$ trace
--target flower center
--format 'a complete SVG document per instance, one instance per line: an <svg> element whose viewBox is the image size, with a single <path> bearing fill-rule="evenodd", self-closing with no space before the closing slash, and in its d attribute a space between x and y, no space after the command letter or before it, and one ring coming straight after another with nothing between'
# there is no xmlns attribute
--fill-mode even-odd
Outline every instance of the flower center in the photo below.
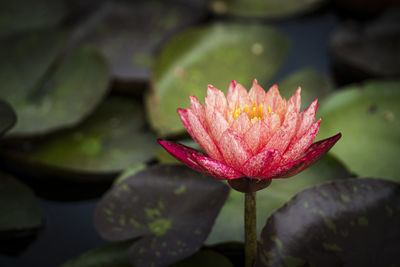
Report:
<svg viewBox="0 0 400 267"><path fill-rule="evenodd" d="M242 108L244 109L238 108L234 111L232 115L235 120L242 112L243 112L247 114L252 123L254 123L261 119L265 113L263 113L263 104L258 105L256 102L253 102L250 107L247 105L246 105ZM270 106L268 106L267 111L269 114L271 111L271 110Z"/></svg>

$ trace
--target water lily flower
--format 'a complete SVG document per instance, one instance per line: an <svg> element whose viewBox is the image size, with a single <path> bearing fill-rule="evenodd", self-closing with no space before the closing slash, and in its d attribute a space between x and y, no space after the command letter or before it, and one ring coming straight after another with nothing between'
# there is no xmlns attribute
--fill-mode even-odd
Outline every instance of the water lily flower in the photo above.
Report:
<svg viewBox="0 0 400 267"><path fill-rule="evenodd" d="M220 179L228 180L231 186L240 191L246 192L255 191L268 186L273 178L283 178L290 177L300 172L321 158L337 141L341 137L340 133L327 139L312 143L317 135L321 120L314 122L318 106L316 98L306 110L300 112L301 99L300 94L301 90L300 86L289 100L282 98L277 85L273 85L266 93L255 79L249 92L240 84L232 81L229 86L226 98L223 92L209 84L204 107L194 95L190 96L191 108L177 110L183 124L188 132L199 145L205 153L199 151L181 144L163 140L158 141L170 154L190 167L196 170Z"/></svg>

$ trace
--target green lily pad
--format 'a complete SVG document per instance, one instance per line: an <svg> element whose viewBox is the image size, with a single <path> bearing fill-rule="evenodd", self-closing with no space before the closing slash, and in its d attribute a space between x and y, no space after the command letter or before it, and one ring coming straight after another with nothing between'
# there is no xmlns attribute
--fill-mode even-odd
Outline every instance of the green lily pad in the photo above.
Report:
<svg viewBox="0 0 400 267"><path fill-rule="evenodd" d="M110 64L113 77L124 82L147 81L150 76L150 70L153 62L154 52L161 42L179 29L186 27L202 18L205 13L200 9L192 8L186 5L162 1L139 1L132 4L124 3L112 4L108 3L104 5L100 12L104 13L103 18L84 39L85 43L93 44L103 52Z"/></svg>
<svg viewBox="0 0 400 267"><path fill-rule="evenodd" d="M9 134L13 136L29 136L43 134L63 128L74 126L90 114L101 101L107 92L109 83L109 74L107 64L102 56L96 51L88 47L82 47L74 51L66 57L59 67L48 80L46 80L38 86L29 87L29 86L16 88L12 86L8 87L1 91L0 96L7 100L15 107L18 117L18 122ZM18 72L18 80L22 73ZM30 61L29 57L24 60Z"/></svg>
<svg viewBox="0 0 400 267"><path fill-rule="evenodd" d="M294 72L277 83L281 95L287 99L289 99L291 95L293 95L296 89L300 86L302 87L301 96L302 108L307 108L312 102L316 97L320 100L324 98L332 92L334 87L332 82L329 78L324 76L313 68L307 67Z"/></svg>
<svg viewBox="0 0 400 267"><path fill-rule="evenodd" d="M155 151L159 146L153 133L147 129L145 123L143 106L136 100L116 96L108 98L100 106L85 122L75 129L64 131L54 135L26 150L10 151L6 152L6 155L16 161L27 162L34 166L44 166L70 172L98 174L115 173L120 172L126 168L135 164L146 162L152 158Z"/></svg>
<svg viewBox="0 0 400 267"><path fill-rule="evenodd" d="M297 194L294 198L279 209L269 218L262 232L260 245L255 266L361 266L398 266L400 262L399 256L400 222L400 184L378 179L364 178L366 179L352 179L328 183L307 189Z"/></svg>
<svg viewBox="0 0 400 267"><path fill-rule="evenodd" d="M321 103L320 114L322 121L320 129L319 138L323 139L338 131L342 132L343 136L342 140L333 147L331 152L345 164L350 171L360 176L364 176L381 177L391 179L395 181L400 181L399 173L400 169L398 162L398 154L400 150L400 108L399 104L400 98L400 80L377 80L375 81L368 81L361 85L352 85L336 93Z"/></svg>
<svg viewBox="0 0 400 267"><path fill-rule="evenodd" d="M132 242L128 241L126 242L112 243L107 245L90 250L73 259L72 259L60 266L62 267L132 267L132 265L126 257L126 253Z"/></svg>
<svg viewBox="0 0 400 267"><path fill-rule="evenodd" d="M17 118L15 112L9 104L1 99L0 100L0 137L14 125L17 120Z"/></svg>
<svg viewBox="0 0 400 267"><path fill-rule="evenodd" d="M202 267L206 266L211 267L233 267L233 264L226 257L221 254L214 252L210 250L201 250L195 254L185 259L184 260L170 266L171 267Z"/></svg>
<svg viewBox="0 0 400 267"><path fill-rule="evenodd" d="M166 266L187 257L199 249L208 235L217 215L225 201L230 188L216 179L201 174L181 165L156 165L137 173L131 177L127 178L107 192L97 207L95 213L95 227L103 238L113 241L122 241L141 237L133 243L128 252L130 261L136 266Z"/></svg>
<svg viewBox="0 0 400 267"><path fill-rule="evenodd" d="M326 156L311 167L294 177L286 179L274 179L269 187L257 192L257 232L260 234L266 220L273 212L294 195L303 189L307 187L325 182L337 178L345 178L349 176L348 172L338 161L331 157ZM206 242L208 244L231 241L244 241L244 222L243 218L244 206L244 194L235 190L231 190L229 197L221 211L212 230L212 231Z"/></svg>
<svg viewBox="0 0 400 267"><path fill-rule="evenodd" d="M330 42L330 46L336 61L341 64L344 74L348 74L352 75L356 74L368 77L395 77L400 75L400 59L397 55L400 47L400 20L398 19L400 15L400 11L398 10L390 10L371 22L363 24L355 22L349 22L342 24L334 34Z"/></svg>
<svg viewBox="0 0 400 267"><path fill-rule="evenodd" d="M274 27L264 25L214 24L189 30L170 41L163 50L159 58L155 61L154 66L152 89L146 97L147 110L151 124L156 131L162 136L177 134L184 132L184 128L176 112L177 107L189 107L189 95L196 95L201 102L206 95L207 85L211 84L222 90L226 91L231 80L235 80L247 87L251 86L252 80L256 77L261 84L268 81L281 65L287 53L289 46L289 40Z"/></svg>
<svg viewBox="0 0 400 267"><path fill-rule="evenodd" d="M309 12L315 10L327 2L323 0L300 0L279 1L275 0L210 0L210 7L213 12L217 14L226 15L246 17L274 18L284 18Z"/></svg>
<svg viewBox="0 0 400 267"><path fill-rule="evenodd" d="M65 0L37 0L33 1L29 0L2 0L0 3L0 36L6 36L15 33L34 30L36 29L53 27L59 24L64 19L67 14L67 5Z"/></svg>
<svg viewBox="0 0 400 267"><path fill-rule="evenodd" d="M38 202L32 190L28 187L11 176L4 173L0 173L0 236L4 234L35 230L41 227L43 224L44 219Z"/></svg>

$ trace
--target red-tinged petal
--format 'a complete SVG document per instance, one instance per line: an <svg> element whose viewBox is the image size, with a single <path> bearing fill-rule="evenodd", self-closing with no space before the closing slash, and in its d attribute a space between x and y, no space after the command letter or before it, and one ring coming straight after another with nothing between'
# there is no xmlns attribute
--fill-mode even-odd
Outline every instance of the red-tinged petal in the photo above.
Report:
<svg viewBox="0 0 400 267"><path fill-rule="evenodd" d="M185 128L190 135L191 135L193 139L197 142L197 141L194 135L193 134L188 117L187 112L188 111L180 108L179 109L178 107L177 112Z"/></svg>
<svg viewBox="0 0 400 267"><path fill-rule="evenodd" d="M226 164L239 171L244 163L252 156L251 150L244 140L234 131L231 129L227 129L223 134L219 140L218 145L223 155Z"/></svg>
<svg viewBox="0 0 400 267"><path fill-rule="evenodd" d="M320 118L316 123L313 124L303 136L299 139L293 139L291 143L286 150L283 156L283 162L286 163L291 161L297 158L311 145L318 133L321 120Z"/></svg>
<svg viewBox="0 0 400 267"><path fill-rule="evenodd" d="M298 119L298 114L296 113L295 106L291 105L288 107L288 111L285 117L285 120L282 126L277 130L264 148L264 150L267 149L274 149L278 150L280 154L284 154L283 153L286 149L295 133L297 121Z"/></svg>
<svg viewBox="0 0 400 267"><path fill-rule="evenodd" d="M249 146L253 153L253 154L257 154L268 142L271 137L271 130L268 126L268 125L264 123L264 120L258 120L246 133L244 136L245 141Z"/></svg>
<svg viewBox="0 0 400 267"><path fill-rule="evenodd" d="M227 92L227 97L226 97L228 102L232 102L229 100L231 100L234 90L237 84L238 83L234 80L233 79L229 85Z"/></svg>
<svg viewBox="0 0 400 267"><path fill-rule="evenodd" d="M229 125L224 116L217 110L215 110L211 117L208 121L209 128L213 136L215 141L219 140L220 138L227 128L229 128Z"/></svg>
<svg viewBox="0 0 400 267"><path fill-rule="evenodd" d="M202 156L205 155L201 152L192 148L178 143L167 141L166 140L158 139L159 144L165 148L168 152L178 160L184 163L188 166L198 171L204 171L196 161L194 157L194 155Z"/></svg>
<svg viewBox="0 0 400 267"><path fill-rule="evenodd" d="M223 158L218 148L205 128L201 123L200 121L189 108L187 111L188 118L193 136L195 140L200 146L210 157L223 161Z"/></svg>
<svg viewBox="0 0 400 267"><path fill-rule="evenodd" d="M244 88L241 84L237 83L236 86L233 91L232 94L228 100L229 102L229 108L232 110L236 108L236 105L237 103L242 110L246 104L247 105L250 106L251 104L250 99L247 92L246 88Z"/></svg>
<svg viewBox="0 0 400 267"><path fill-rule="evenodd" d="M227 106L227 101L223 92L211 85L209 85L207 91L207 96L205 100L206 106L206 108L209 108L213 110L215 109L221 112L222 113L226 110Z"/></svg>
<svg viewBox="0 0 400 267"><path fill-rule="evenodd" d="M315 99L309 107L305 110L300 113L299 121L298 124L295 138L298 139L302 137L305 133L311 126L314 123L316 114L318 107L318 102L317 104L318 99Z"/></svg>
<svg viewBox="0 0 400 267"><path fill-rule="evenodd" d="M270 107L274 112L280 103L281 103L282 99L279 92L278 87L275 83L266 93L263 100L265 108L266 108Z"/></svg>
<svg viewBox="0 0 400 267"><path fill-rule="evenodd" d="M231 126L231 130L232 129L239 134L240 137L244 137L243 136L252 126L253 125L250 120L247 114L243 112L234 120Z"/></svg>
<svg viewBox="0 0 400 267"><path fill-rule="evenodd" d="M279 152L275 150L265 150L252 157L244 164L242 168L242 172L248 177L255 178L262 178L263 171L267 168L271 166L270 165L278 156L279 158Z"/></svg>
<svg viewBox="0 0 400 267"><path fill-rule="evenodd" d="M288 104L289 106L292 105L294 106L297 113L299 113L301 104L301 87L298 87L298 88L294 94L292 95L288 101Z"/></svg>
<svg viewBox="0 0 400 267"><path fill-rule="evenodd" d="M244 176L243 174L237 171L223 163L217 160L208 157L195 154L193 156L197 163L201 166L206 170L208 174L219 179L229 180L239 178Z"/></svg>
<svg viewBox="0 0 400 267"><path fill-rule="evenodd" d="M206 125L205 112L204 108L197 98L193 95L190 95L190 98L191 108L193 112L199 119L203 125Z"/></svg>
<svg viewBox="0 0 400 267"><path fill-rule="evenodd" d="M258 104L262 104L264 100L265 95L265 91L264 90L258 83L256 79L254 79L253 82L253 84L248 94L250 99L252 102L256 102Z"/></svg>
<svg viewBox="0 0 400 267"><path fill-rule="evenodd" d="M341 137L341 132L336 135L331 137L317 142L312 144L303 155L301 158L293 162L287 164L277 169L273 172L271 172L269 178L287 178L292 176L302 171L320 159L323 155L327 153L330 149Z"/></svg>

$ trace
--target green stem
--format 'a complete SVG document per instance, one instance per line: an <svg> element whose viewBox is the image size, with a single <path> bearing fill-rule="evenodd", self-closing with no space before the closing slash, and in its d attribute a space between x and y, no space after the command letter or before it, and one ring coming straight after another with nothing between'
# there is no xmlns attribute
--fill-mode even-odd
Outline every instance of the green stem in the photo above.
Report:
<svg viewBox="0 0 400 267"><path fill-rule="evenodd" d="M256 192L251 192L249 193L245 193L245 267L252 267L254 264L257 252L257 245L256 222Z"/></svg>

